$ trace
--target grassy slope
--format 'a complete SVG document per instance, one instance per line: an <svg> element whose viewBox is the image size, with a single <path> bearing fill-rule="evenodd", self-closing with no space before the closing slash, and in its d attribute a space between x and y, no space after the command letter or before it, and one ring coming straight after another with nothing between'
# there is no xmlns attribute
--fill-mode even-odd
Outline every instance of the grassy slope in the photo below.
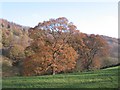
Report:
<svg viewBox="0 0 120 90"><path fill-rule="evenodd" d="M3 88L117 88L118 86L118 67L114 67L110 68L102 70L88 72L78 73L61 74L52 76L52 75L41 76L25 77L7 77L3 78Z"/></svg>

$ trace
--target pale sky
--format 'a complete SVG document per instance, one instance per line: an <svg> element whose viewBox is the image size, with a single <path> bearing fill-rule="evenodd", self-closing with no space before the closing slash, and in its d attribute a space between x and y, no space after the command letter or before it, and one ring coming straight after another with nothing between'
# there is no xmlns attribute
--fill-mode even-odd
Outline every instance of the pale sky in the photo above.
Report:
<svg viewBox="0 0 120 90"><path fill-rule="evenodd" d="M74 23L78 28L81 32L89 34L96 34L105 35L113 37L118 37L118 2L34 2L30 3L26 2L17 2L19 3L14 2L10 2L8 3L1 3L1 11L0 18L6 19L9 21L11 21L21 25L30 26L34 27L35 26L40 22L43 22L44 20L48 20L51 18L66 17L69 21Z"/></svg>

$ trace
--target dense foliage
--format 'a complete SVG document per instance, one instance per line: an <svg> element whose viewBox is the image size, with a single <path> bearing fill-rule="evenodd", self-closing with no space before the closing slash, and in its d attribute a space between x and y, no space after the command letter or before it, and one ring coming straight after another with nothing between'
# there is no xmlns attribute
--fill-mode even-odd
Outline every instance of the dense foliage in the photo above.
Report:
<svg viewBox="0 0 120 90"><path fill-rule="evenodd" d="M99 68L100 65L99 60L100 57L103 56L107 55L107 49L106 51L107 44L103 38L102 38L98 35L90 35L84 34L78 31L76 26L72 23L67 20L66 18L62 17L60 18L55 19L51 19L48 21L44 21L43 23L39 23L35 28L31 28L29 31L29 34L33 41L32 42L30 46L25 50L27 58L23 61L23 75L32 75L51 74L55 75L54 74L62 72L68 72L73 70L74 68L75 70L76 63L79 59L80 61L80 68L83 70L89 70L95 68Z"/></svg>
<svg viewBox="0 0 120 90"><path fill-rule="evenodd" d="M90 35L80 32L77 28L73 23L68 21L68 19L64 17L62 17L55 19L51 19L48 21L41 22L36 26L34 28L30 28L22 27L13 23L11 24L6 21L2 20L2 22L0 26L0 28L2 31L2 40L1 42L3 46L3 55L8 58L12 59L12 66L17 66L20 70L21 68L20 72L22 75L29 76L36 75L53 74L66 72L81 71L86 71L95 69L99 69L102 65L101 58L102 57L106 58L108 54L108 48L109 50L108 44L104 39L104 38L99 35L90 34L92 35Z"/></svg>

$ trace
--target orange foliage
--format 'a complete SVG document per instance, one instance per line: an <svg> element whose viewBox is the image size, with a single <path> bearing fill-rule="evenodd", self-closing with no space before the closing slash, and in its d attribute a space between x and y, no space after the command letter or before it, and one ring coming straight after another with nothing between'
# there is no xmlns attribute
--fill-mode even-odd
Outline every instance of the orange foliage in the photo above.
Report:
<svg viewBox="0 0 120 90"><path fill-rule="evenodd" d="M82 50L83 48L83 52L81 54L81 56L80 56L83 69L88 70L90 69L92 64L93 64L94 60L97 60L99 61L96 61L96 66L94 64L95 68L97 65L98 67L100 63L99 60L99 59L102 55L102 57L107 55L108 53L107 54L108 49L108 45L106 41L101 37L98 35L91 34L91 35L88 36L87 34L86 37L83 38L84 45L85 46L80 49Z"/></svg>
<svg viewBox="0 0 120 90"><path fill-rule="evenodd" d="M84 70L88 70L95 67L98 68L100 64L99 59L102 55L103 56L107 55L107 44L104 39L99 36L100 35L95 35L93 34L89 35L82 33L80 33L77 29L77 28L73 23L69 23L67 19L63 17L61 17L57 19L51 19L48 21L44 21L43 23L39 23L35 28L31 28L29 31L29 35L33 40L30 46L26 48L25 53L26 51L27 57L23 62L24 64L24 70L23 74L27 76L33 75L50 74L54 74L62 72L66 72L71 70L75 68L76 64L76 62L80 60L81 68Z"/></svg>
<svg viewBox="0 0 120 90"><path fill-rule="evenodd" d="M32 75L36 75L49 74L51 73L52 75L54 71L54 73L59 73L59 72L72 70L75 66L76 64L76 60L75 62L77 55L77 54L73 48L66 44L64 47L59 49L59 51L57 48L57 50L49 46L45 46L39 47L41 48L36 51L37 53L31 55L24 60L24 70L23 74L27 76ZM52 51L54 50L55 52ZM55 59L54 57L55 55Z"/></svg>
<svg viewBox="0 0 120 90"><path fill-rule="evenodd" d="M54 74L62 72L70 71L70 70L74 69L74 68L76 64L77 54L75 50L70 46L67 44L67 40L68 42L70 36L75 32L72 31L76 31L76 27L72 24L71 25L69 24L67 19L63 17L61 18L56 19L52 19L49 21L44 21L43 23L39 23L39 25L37 27L33 28L32 27L30 31L29 29L30 36L33 40L33 41L29 47L30 48L27 48L26 52L31 51L31 55L30 53L27 58L24 61L24 75L39 75L49 73ZM37 61L37 66L36 64ZM42 65L44 66L41 66Z"/></svg>

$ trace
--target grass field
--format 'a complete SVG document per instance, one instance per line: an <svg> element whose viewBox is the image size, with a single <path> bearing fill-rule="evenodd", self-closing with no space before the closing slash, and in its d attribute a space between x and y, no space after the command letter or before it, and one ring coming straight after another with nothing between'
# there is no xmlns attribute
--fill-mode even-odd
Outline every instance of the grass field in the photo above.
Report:
<svg viewBox="0 0 120 90"><path fill-rule="evenodd" d="M24 77L4 77L3 80L3 88L118 88L118 66L116 67L114 67L101 70L94 71L88 72L71 73L67 74L58 74L53 76L53 75L40 76Z"/></svg>

